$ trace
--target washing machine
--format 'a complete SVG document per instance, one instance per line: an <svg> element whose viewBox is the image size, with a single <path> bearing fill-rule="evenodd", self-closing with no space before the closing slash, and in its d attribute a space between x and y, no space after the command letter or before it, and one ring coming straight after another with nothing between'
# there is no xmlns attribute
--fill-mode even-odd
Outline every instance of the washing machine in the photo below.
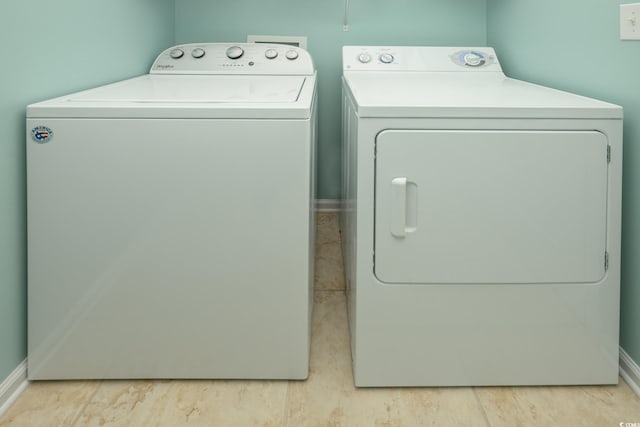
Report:
<svg viewBox="0 0 640 427"><path fill-rule="evenodd" d="M356 386L444 386L614 384L618 382L622 131L622 109L618 106L513 79L505 75L492 48L349 46L343 48L343 189L345 208L341 218L345 262L353 369Z"/></svg>
<svg viewBox="0 0 640 427"><path fill-rule="evenodd" d="M178 45L161 52L146 75L27 106L28 300L28 379L199 378L302 379L308 376L313 275L316 108L316 73L311 56L303 49L284 45L209 43Z"/></svg>

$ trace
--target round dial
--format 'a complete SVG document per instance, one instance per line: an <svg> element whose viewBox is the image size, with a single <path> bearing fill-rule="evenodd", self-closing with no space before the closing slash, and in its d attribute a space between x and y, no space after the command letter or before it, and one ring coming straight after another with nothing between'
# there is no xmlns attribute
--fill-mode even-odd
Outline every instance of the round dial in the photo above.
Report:
<svg viewBox="0 0 640 427"><path fill-rule="evenodd" d="M181 49L177 48L170 51L170 57L174 59L178 59L182 57L184 55L184 51Z"/></svg>
<svg viewBox="0 0 640 427"><path fill-rule="evenodd" d="M367 53L363 53L358 56L358 58L359 62L363 63L367 63L371 61L371 55Z"/></svg>
<svg viewBox="0 0 640 427"><path fill-rule="evenodd" d="M204 49L200 48L194 48L191 53L192 57L197 58L202 58L205 54L205 53Z"/></svg>
<svg viewBox="0 0 640 427"><path fill-rule="evenodd" d="M229 48L228 48L226 52L227 57L231 59L237 59L243 56L244 52L244 51L241 47L237 46L233 46Z"/></svg>
<svg viewBox="0 0 640 427"><path fill-rule="evenodd" d="M480 54L474 52L470 52L466 54L465 54L463 58L465 65L473 67L477 67L482 65L486 62L485 61L484 57Z"/></svg>
<svg viewBox="0 0 640 427"><path fill-rule="evenodd" d="M290 50L286 52L286 58L290 60L294 60L298 58L299 55L297 51L293 50Z"/></svg>
<svg viewBox="0 0 640 427"><path fill-rule="evenodd" d="M379 56L380 63L381 62L387 64L392 63L394 59L393 55L388 53L384 53Z"/></svg>
<svg viewBox="0 0 640 427"><path fill-rule="evenodd" d="M278 54L277 50L273 49L270 48L265 51L265 57L268 59L275 59L278 55Z"/></svg>

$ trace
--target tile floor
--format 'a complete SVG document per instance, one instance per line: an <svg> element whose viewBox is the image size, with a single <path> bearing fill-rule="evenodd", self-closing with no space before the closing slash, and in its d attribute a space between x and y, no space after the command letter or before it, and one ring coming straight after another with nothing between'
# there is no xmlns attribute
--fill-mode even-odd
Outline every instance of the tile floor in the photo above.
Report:
<svg viewBox="0 0 640 427"><path fill-rule="evenodd" d="M0 426L226 426L349 426L408 426L618 426L622 423L640 423L640 400L621 378L618 386L432 388L355 389L352 382L345 300L340 251L337 214L325 213L318 216L316 292L312 335L311 367L309 379L304 381L85 381L32 383L0 420Z"/></svg>

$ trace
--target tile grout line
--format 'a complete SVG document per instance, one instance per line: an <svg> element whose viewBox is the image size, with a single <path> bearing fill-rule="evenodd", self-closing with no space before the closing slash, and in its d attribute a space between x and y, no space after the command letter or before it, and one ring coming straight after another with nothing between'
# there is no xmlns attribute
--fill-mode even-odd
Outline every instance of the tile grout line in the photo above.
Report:
<svg viewBox="0 0 640 427"><path fill-rule="evenodd" d="M291 381L287 381L286 391L285 396L284 402L283 415L282 426L284 427L288 427L289 416L288 412L289 406L289 399L290 395Z"/></svg>
<svg viewBox="0 0 640 427"><path fill-rule="evenodd" d="M476 401L480 408L485 421L487 427L491 427L492 426L490 420L489 422L488 416L484 407L484 406L481 401L477 392L477 388L475 387L471 387L473 393Z"/></svg>
<svg viewBox="0 0 640 427"><path fill-rule="evenodd" d="M99 380L99 384L91 395L86 401L82 407L78 412L74 418L71 424L71 427L75 427L79 421L79 420L82 415L102 386L104 382L103 380Z"/></svg>

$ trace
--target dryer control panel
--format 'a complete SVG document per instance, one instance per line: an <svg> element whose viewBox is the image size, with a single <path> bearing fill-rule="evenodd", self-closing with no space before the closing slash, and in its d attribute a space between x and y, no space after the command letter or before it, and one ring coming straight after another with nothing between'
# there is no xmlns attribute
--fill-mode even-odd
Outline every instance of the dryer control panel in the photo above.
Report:
<svg viewBox="0 0 640 427"><path fill-rule="evenodd" d="M299 75L313 75L316 71L311 57L305 49L289 45L279 44L245 43L203 43L201 44L186 44L174 46L163 51L155 60L150 70L150 74L204 74Z"/></svg>
<svg viewBox="0 0 640 427"><path fill-rule="evenodd" d="M433 47L411 46L344 46L343 51L343 65L345 71L393 71L450 72L463 71L503 72L493 49L489 47Z"/></svg>

